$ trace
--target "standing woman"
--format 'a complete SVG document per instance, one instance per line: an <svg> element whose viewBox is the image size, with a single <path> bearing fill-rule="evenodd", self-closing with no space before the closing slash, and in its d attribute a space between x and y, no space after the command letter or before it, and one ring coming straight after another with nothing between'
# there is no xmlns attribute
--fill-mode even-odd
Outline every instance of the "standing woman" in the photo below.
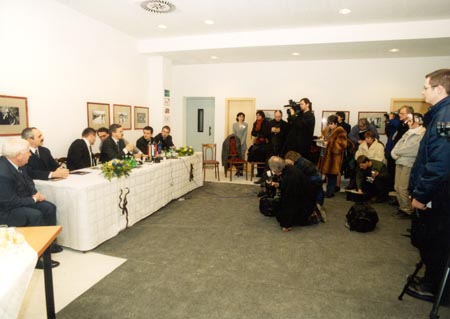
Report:
<svg viewBox="0 0 450 319"><path fill-rule="evenodd" d="M240 139L241 145L241 155L242 159L245 159L246 150L247 148L246 141L247 135L248 125L245 121L245 114L241 112L239 112L236 117L236 121L233 125L233 134Z"/></svg>
<svg viewBox="0 0 450 319"><path fill-rule="evenodd" d="M253 128L251 132L251 136L253 137L253 144L250 152L249 153L249 161L258 162L265 162L271 154L271 148L269 143L270 135L270 130L269 123L265 116L264 112L259 109L256 113L256 119L253 125ZM257 167L258 172L257 177L261 177L264 170L265 169Z"/></svg>
<svg viewBox="0 0 450 319"><path fill-rule="evenodd" d="M326 174L327 180L326 197L328 198L333 197L336 190L337 181L337 177L340 173L344 151L347 146L347 134L344 128L338 126L338 119L336 115L330 115L327 120L328 125L323 132L322 137L327 148L322 149L318 166L322 174Z"/></svg>

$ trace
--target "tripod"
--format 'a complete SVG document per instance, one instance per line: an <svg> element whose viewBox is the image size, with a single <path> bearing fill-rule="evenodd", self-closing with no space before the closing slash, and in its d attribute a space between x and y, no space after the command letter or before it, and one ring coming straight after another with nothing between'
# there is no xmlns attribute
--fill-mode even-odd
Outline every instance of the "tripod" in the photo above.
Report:
<svg viewBox="0 0 450 319"><path fill-rule="evenodd" d="M429 318L432 319L437 319L439 318L438 313L440 302L442 298L444 291L445 287L447 283L450 272L450 251L447 259L446 266L439 289L437 296L436 294L436 299L433 305L433 307L430 313Z"/></svg>

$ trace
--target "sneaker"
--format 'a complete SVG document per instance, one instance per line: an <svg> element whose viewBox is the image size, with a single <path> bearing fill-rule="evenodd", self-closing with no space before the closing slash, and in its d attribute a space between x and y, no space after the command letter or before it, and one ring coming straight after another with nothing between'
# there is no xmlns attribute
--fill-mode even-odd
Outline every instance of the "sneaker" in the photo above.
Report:
<svg viewBox="0 0 450 319"><path fill-rule="evenodd" d="M326 223L327 221L327 215L325 211L320 205L316 205L314 211L321 222Z"/></svg>

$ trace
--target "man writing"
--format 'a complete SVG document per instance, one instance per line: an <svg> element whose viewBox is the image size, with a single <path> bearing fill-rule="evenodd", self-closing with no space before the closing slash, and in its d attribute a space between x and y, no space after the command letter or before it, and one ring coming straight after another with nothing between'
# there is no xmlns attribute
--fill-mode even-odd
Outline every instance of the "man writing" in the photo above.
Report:
<svg viewBox="0 0 450 319"><path fill-rule="evenodd" d="M364 155L360 155L357 159L357 163L356 186L357 192L361 194L363 193L368 194L372 202L385 202L388 198L388 192L387 188L388 174L387 168L382 162L375 160L370 159Z"/></svg>
<svg viewBox="0 0 450 319"><path fill-rule="evenodd" d="M82 133L82 138L74 141L71 145L68 151L67 160L67 167L70 171L84 168L94 166L96 165L96 160L92 150L92 146L95 142L96 138L96 131L92 128L85 128Z"/></svg>
<svg viewBox="0 0 450 319"><path fill-rule="evenodd" d="M34 127L30 128L27 128L22 131L21 136L24 140L28 141L30 148L31 156L28 161L27 167L31 177L34 179L46 180L54 178L66 178L69 174L69 169L60 168L59 165L54 158L48 148L42 146L44 142L44 139L41 131Z"/></svg>
<svg viewBox="0 0 450 319"><path fill-rule="evenodd" d="M154 142L157 144L161 143L161 148L162 150L166 150L170 149L170 147L174 146L170 132L171 130L169 126L163 126L161 133L159 133L156 137L155 135Z"/></svg>
<svg viewBox="0 0 450 319"><path fill-rule="evenodd" d="M426 267L424 276L420 282L409 285L406 293L416 298L430 301L434 301L437 292L446 267L446 262L450 249L449 235L450 231L450 219L449 184L448 177L450 173L450 132L448 128L450 124L450 69L441 69L426 75L422 93L426 102L433 105L424 116L424 125L427 129L420 143L418 155L411 171L409 187L412 198L412 206L417 212L413 219L412 230L412 241L419 250L423 262ZM443 302L448 302L448 283L443 294ZM423 230L420 236L416 230L421 228Z"/></svg>
<svg viewBox="0 0 450 319"><path fill-rule="evenodd" d="M0 224L5 224L18 227L29 226L43 226L56 225L56 209L55 205L47 201L44 195L37 191L32 179L28 175L26 169L21 170L28 162L31 155L28 142L20 139L11 139L4 142L2 148L3 157L0 157ZM51 252L56 253L62 251L62 247L54 243L51 247ZM37 268L44 268L41 260L37 263ZM52 267L56 267L59 263L52 260Z"/></svg>

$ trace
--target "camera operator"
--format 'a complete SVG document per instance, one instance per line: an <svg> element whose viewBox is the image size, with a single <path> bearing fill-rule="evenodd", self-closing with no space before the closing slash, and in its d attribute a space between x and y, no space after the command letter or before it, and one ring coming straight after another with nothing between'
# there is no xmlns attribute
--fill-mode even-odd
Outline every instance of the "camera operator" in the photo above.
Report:
<svg viewBox="0 0 450 319"><path fill-rule="evenodd" d="M302 98L299 103L299 109L293 108L287 111L289 115L288 120L290 128L287 138L285 151L294 151L301 154L304 157L311 160L310 146L312 145L315 122L315 118L312 109L312 102L307 98Z"/></svg>
<svg viewBox="0 0 450 319"><path fill-rule="evenodd" d="M286 166L284 160L277 156L272 156L268 161L270 169L277 178L281 178L280 182L271 181L266 183L274 187L279 188L280 192L280 209L277 215L277 219L284 233L290 231L292 226L297 225L306 225L308 222L308 217L312 214L308 212L306 207L307 199L305 190L308 186L308 179L299 169L292 165Z"/></svg>

